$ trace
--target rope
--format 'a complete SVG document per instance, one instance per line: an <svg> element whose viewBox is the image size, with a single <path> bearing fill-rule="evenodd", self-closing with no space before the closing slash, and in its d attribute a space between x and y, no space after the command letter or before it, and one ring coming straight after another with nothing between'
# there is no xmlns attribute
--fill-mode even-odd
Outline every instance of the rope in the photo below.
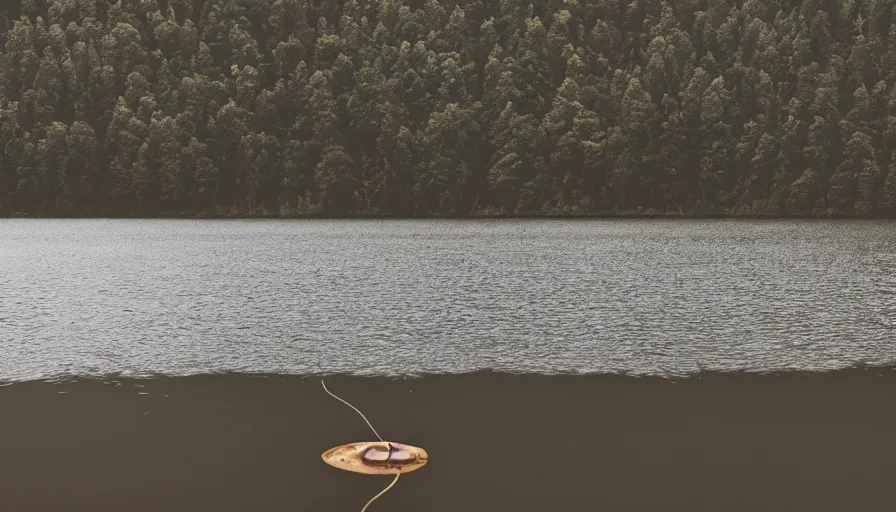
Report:
<svg viewBox="0 0 896 512"><path fill-rule="evenodd" d="M397 473L395 477L391 483L384 489L378 494L369 500L361 510L361 512L365 512L369 505L375 500L385 494L388 490L392 488L398 480L401 474L402 473Z"/></svg>
<svg viewBox="0 0 896 512"><path fill-rule="evenodd" d="M338 400L347 405L357 412L364 420L380 441L383 441L383 439L377 432L369 421L364 414L348 402L337 396L328 390L323 380L321 380L321 384L326 392Z"/></svg>

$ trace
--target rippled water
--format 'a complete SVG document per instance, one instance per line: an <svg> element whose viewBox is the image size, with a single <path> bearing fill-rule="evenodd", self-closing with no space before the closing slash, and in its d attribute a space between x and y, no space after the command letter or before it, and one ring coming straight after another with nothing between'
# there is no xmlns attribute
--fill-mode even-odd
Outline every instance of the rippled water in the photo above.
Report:
<svg viewBox="0 0 896 512"><path fill-rule="evenodd" d="M195 374L220 371L381 374L453 373L485 369L518 372L561 373L574 372L685 373L703 369L830 369L858 363L881 364L896 362L896 223L843 221L290 221L84 220L0 220L0 380L18 380L67 375Z"/></svg>

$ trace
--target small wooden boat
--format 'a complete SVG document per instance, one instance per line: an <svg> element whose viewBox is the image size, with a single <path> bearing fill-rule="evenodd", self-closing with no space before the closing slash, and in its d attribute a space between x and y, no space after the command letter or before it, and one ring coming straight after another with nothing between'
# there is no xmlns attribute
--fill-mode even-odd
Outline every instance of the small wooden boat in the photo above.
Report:
<svg viewBox="0 0 896 512"><path fill-rule="evenodd" d="M416 470L424 466L428 461L428 454L423 448L397 443L384 441L360 442L351 443L332 448L322 454L322 459L328 464L339 469L365 474L382 475L394 475L406 473Z"/></svg>

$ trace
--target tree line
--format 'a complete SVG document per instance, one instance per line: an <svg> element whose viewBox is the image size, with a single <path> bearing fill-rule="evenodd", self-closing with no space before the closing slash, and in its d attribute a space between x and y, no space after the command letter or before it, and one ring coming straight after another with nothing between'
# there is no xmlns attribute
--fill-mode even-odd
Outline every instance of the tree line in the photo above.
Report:
<svg viewBox="0 0 896 512"><path fill-rule="evenodd" d="M896 0L203 0L23 0L17 8L0 11L0 216L342 216L599 215L896 216Z"/></svg>

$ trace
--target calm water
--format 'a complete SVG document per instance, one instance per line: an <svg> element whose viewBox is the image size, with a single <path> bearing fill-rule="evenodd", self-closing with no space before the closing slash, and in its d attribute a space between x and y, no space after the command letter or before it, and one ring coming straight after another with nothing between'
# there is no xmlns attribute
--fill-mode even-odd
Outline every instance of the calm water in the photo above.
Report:
<svg viewBox="0 0 896 512"><path fill-rule="evenodd" d="M831 369L859 362L882 364L896 361L896 223L831 221L262 221L0 220L0 381L68 375L190 374L223 371L303 373L412 374L490 369L517 372L615 372L680 374L705 369Z"/></svg>

